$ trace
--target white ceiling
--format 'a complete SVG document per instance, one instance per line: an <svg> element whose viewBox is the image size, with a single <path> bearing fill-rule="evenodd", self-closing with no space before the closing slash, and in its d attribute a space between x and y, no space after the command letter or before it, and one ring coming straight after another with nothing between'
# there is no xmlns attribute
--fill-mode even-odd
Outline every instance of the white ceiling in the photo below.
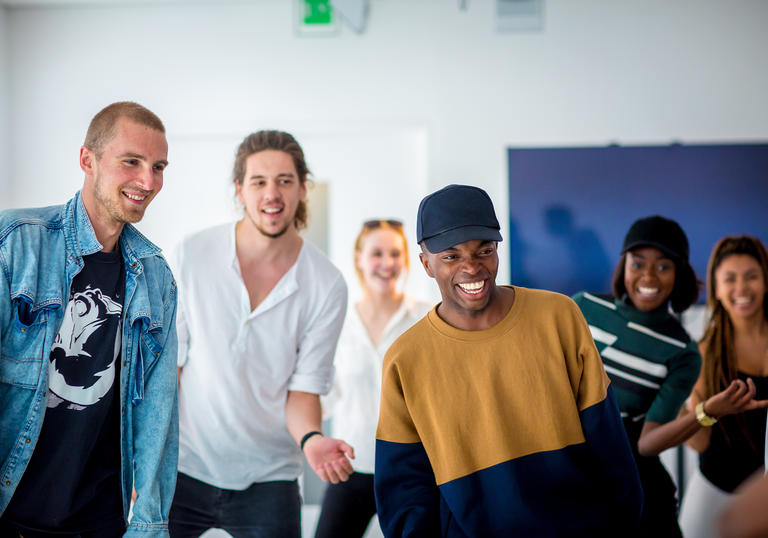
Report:
<svg viewBox="0 0 768 538"><path fill-rule="evenodd" d="M61 7L91 5L139 5L162 4L206 4L237 3L249 3L271 1L280 1L278 0L0 0L0 6L15 7Z"/></svg>
<svg viewBox="0 0 768 538"><path fill-rule="evenodd" d="M119 5L146 5L169 4L241 4L267 3L288 2L292 0L0 0L0 6L9 7L66 7L90 5L96 6ZM465 4L469 4L468 0L387 0L387 3L406 3L418 2L420 3L431 2L442 4L447 1L460 8Z"/></svg>

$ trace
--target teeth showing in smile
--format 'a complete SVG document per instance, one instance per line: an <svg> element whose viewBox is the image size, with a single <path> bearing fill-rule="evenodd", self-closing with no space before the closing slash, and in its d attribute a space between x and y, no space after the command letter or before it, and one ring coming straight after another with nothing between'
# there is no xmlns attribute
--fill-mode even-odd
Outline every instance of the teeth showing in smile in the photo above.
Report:
<svg viewBox="0 0 768 538"><path fill-rule="evenodd" d="M146 195L141 195L128 193L124 193L127 198L137 201L143 201L146 197Z"/></svg>
<svg viewBox="0 0 768 538"><path fill-rule="evenodd" d="M267 208L262 211L265 213L270 214L274 214L278 213L283 209L279 208Z"/></svg>
<svg viewBox="0 0 768 538"><path fill-rule="evenodd" d="M465 292L471 294L477 294L481 292L484 287L484 281L477 281L479 282L463 283L459 283L458 286Z"/></svg>
<svg viewBox="0 0 768 538"><path fill-rule="evenodd" d="M653 295L659 292L658 288L645 287L639 286L637 289L640 294L645 295Z"/></svg>
<svg viewBox="0 0 768 538"><path fill-rule="evenodd" d="M752 299L749 297L737 297L732 300L735 305L739 305L746 304L750 303Z"/></svg>

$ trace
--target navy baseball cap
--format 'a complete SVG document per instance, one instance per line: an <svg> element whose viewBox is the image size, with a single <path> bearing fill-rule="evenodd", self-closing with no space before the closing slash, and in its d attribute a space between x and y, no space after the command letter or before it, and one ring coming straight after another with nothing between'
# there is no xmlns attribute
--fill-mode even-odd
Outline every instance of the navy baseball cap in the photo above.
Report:
<svg viewBox="0 0 768 538"><path fill-rule="evenodd" d="M486 192L479 187L451 184L425 197L419 205L417 216L417 243L423 241L428 251L434 253L440 252L458 244L472 240L502 241L499 225L491 199Z"/></svg>

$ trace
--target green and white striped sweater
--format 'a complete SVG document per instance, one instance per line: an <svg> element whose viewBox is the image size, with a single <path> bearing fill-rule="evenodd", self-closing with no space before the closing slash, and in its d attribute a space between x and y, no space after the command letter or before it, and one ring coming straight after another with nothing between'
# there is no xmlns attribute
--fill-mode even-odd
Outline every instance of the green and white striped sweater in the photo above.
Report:
<svg viewBox="0 0 768 538"><path fill-rule="evenodd" d="M667 309L667 305L651 312L641 312L623 300L581 292L574 297L588 323L594 340L612 384L622 416L637 421L641 420L665 423L674 419L693 388L700 371L701 359L696 343L692 341L680 323Z"/></svg>

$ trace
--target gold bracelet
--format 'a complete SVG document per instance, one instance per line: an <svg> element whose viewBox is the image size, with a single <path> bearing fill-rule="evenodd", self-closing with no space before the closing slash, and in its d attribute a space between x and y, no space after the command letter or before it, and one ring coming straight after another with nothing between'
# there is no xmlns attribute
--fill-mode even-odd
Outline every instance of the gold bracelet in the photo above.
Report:
<svg viewBox="0 0 768 538"><path fill-rule="evenodd" d="M697 404L695 408L696 418L699 424L704 427L709 427L716 423L718 420L717 418L709 415L704 411L704 406L707 401L702 401Z"/></svg>

